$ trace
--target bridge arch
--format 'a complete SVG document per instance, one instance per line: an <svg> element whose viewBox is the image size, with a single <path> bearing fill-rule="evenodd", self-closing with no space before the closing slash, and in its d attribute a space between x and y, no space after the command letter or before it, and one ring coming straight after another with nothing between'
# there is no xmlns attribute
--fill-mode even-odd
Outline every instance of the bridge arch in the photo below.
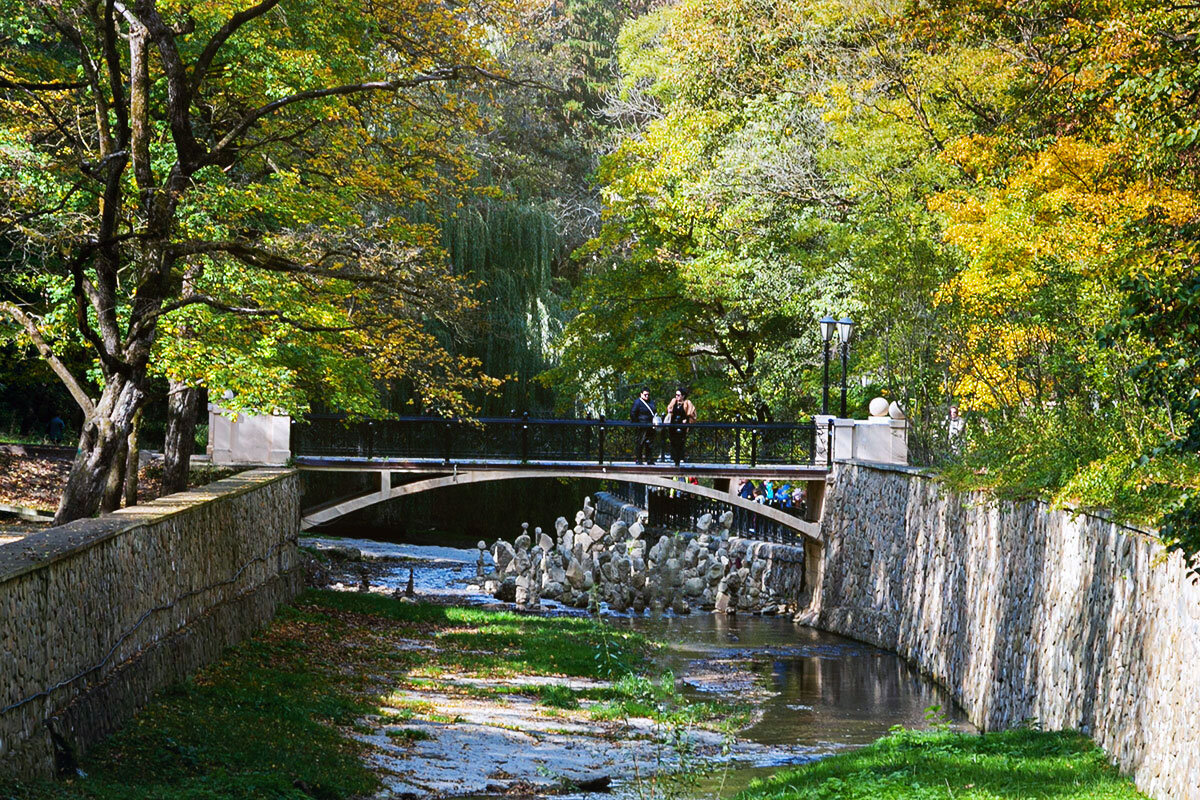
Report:
<svg viewBox="0 0 1200 800"><path fill-rule="evenodd" d="M380 489L356 496L342 499L304 511L302 515L302 528L307 529L330 522L355 511L392 499L453 486L504 480L553 477L543 470L493 470L480 469L476 470L462 470L427 478L396 486L391 486L391 471L381 471ZM675 490L722 502L772 520L801 534L813 542L820 542L819 524L796 517L774 508L725 492L659 475L628 473L618 475L598 468L594 470L572 470L570 477L610 480L618 479L648 486Z"/></svg>

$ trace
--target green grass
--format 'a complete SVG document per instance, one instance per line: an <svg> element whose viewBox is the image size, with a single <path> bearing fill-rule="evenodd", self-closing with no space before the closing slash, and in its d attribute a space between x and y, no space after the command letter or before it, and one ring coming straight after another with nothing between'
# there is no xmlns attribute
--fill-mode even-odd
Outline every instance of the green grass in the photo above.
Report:
<svg viewBox="0 0 1200 800"><path fill-rule="evenodd" d="M0 786L0 797L114 800L204 800L235 797L292 798L341 798L375 791L379 781L360 763L360 747L337 729L374 710L361 673L340 670L339 634L346 627L321 618L312 608L283 608L269 629L227 652L219 662L161 693L129 724L92 751L80 766L88 777L56 783Z"/></svg>
<svg viewBox="0 0 1200 800"><path fill-rule="evenodd" d="M500 677L521 674L606 678L625 673L642 661L651 649L648 640L637 634L615 630L590 618L550 618L476 609L396 602L377 595L354 593L309 593L298 602L300 608L311 607L378 616L411 625L415 632L433 627L431 634L440 651L427 657L421 667L413 671L413 677L436 676L449 671L492 677Z"/></svg>
<svg viewBox="0 0 1200 800"><path fill-rule="evenodd" d="M592 620L558 619L399 602L383 596L310 591L280 613L268 629L225 653L219 661L195 676L158 694L128 725L94 749L80 765L87 777L58 782L15 783L0 780L0 798L19 800L212 800L219 798L328 799L369 796L379 789L379 779L362 765L363 745L347 737L342 729L360 729L359 720L378 714L392 724L418 716L449 722L420 700L389 703L387 698L410 681L451 670L486 675L524 674L605 677L625 663L643 663L652 646L641 636L614 631ZM398 640L425 639L438 646L438 652L400 649ZM392 734L415 742L420 732Z"/></svg>
<svg viewBox="0 0 1200 800"><path fill-rule="evenodd" d="M556 685L542 686L538 693L540 703L549 707L569 710L578 708L580 704L575 692L566 686Z"/></svg>
<svg viewBox="0 0 1200 800"><path fill-rule="evenodd" d="M1079 733L1018 730L980 735L939 732L898 731L865 748L833 756L752 784L739 800L986 800L1133 800L1144 797L1106 761L1104 754L1088 739Z"/></svg>

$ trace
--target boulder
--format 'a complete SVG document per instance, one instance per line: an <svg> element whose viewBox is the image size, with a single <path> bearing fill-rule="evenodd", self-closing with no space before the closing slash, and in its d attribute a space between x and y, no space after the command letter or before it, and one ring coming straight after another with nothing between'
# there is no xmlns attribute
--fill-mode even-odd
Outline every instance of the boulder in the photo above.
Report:
<svg viewBox="0 0 1200 800"><path fill-rule="evenodd" d="M516 579L509 577L502 582L493 590L492 594L499 600L503 602L513 603L516 602Z"/></svg>
<svg viewBox="0 0 1200 800"><path fill-rule="evenodd" d="M699 518L696 523L696 532L702 534L706 534L713 528L714 522L713 515L706 513Z"/></svg>
<svg viewBox="0 0 1200 800"><path fill-rule="evenodd" d="M609 528L609 534L612 538L614 542L620 542L629 538L629 529L626 523L621 520L615 520Z"/></svg>
<svg viewBox="0 0 1200 800"><path fill-rule="evenodd" d="M612 559L613 571L616 580L623 584L628 583L632 573L632 567L629 558L621 555L617 555Z"/></svg>
<svg viewBox="0 0 1200 800"><path fill-rule="evenodd" d="M698 597L703 593L706 587L706 583L702 578L696 577L687 579L683 585L683 594L688 597Z"/></svg>
<svg viewBox="0 0 1200 800"><path fill-rule="evenodd" d="M548 534L541 532L540 527L537 541L538 545L545 553L554 549L554 540Z"/></svg>
<svg viewBox="0 0 1200 800"><path fill-rule="evenodd" d="M359 549L349 546L338 544L330 545L319 545L318 548L320 552L332 560L339 561L343 560L348 561L358 561L362 560L362 554Z"/></svg>
<svg viewBox="0 0 1200 800"><path fill-rule="evenodd" d="M492 555L495 566L497 572L504 573L515 556L514 548L509 543L499 539L493 546L492 551Z"/></svg>
<svg viewBox="0 0 1200 800"><path fill-rule="evenodd" d="M567 583L573 588L577 590L585 589L584 585L585 573L579 562L572 558L567 562L564 573Z"/></svg>
<svg viewBox="0 0 1200 800"><path fill-rule="evenodd" d="M725 613L729 613L731 610L731 596L724 592L718 592L715 599L714 608L716 612Z"/></svg>

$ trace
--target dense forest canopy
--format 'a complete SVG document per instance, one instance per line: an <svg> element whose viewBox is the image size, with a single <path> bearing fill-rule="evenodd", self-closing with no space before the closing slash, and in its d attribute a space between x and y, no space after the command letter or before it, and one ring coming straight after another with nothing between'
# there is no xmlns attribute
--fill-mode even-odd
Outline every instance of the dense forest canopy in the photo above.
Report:
<svg viewBox="0 0 1200 800"><path fill-rule="evenodd" d="M615 137L597 172L604 213L600 232L579 253L588 262L550 381L601 404L622 381L687 381L708 418L752 413L764 401L778 415L803 417L818 410L821 348L816 320L830 312L859 322L850 356L858 407L876 393L899 401L913 422L914 455L973 485L1116 510L1121 517L1155 525L1171 515L1166 534L1196 548L1200 387L1197 246L1200 115L1200 17L1195 6L1154 3L938 3L730 0L675 0L625 24L619 37L619 79L605 110ZM967 413L965 440L949 442L946 421L951 404Z"/></svg>
<svg viewBox="0 0 1200 800"><path fill-rule="evenodd" d="M623 414L635 386L690 385L704 420L769 412L800 420L820 410L822 346L816 320L830 313L857 321L848 374L854 409L881 393L908 412L914 458L971 485L1109 509L1195 551L1200 537L1200 277L1197 243L1200 161L1200 13L1193 5L1140 2L849 2L845 0L498 0L449 6L421 2L304 4L0 2L0 253L8 355L38 349L97 425L83 430L93 493L150 394L229 390L238 408L303 410L315 404L365 414L414 409L450 414L531 409ZM952 404L968 419L963 437L947 435Z"/></svg>

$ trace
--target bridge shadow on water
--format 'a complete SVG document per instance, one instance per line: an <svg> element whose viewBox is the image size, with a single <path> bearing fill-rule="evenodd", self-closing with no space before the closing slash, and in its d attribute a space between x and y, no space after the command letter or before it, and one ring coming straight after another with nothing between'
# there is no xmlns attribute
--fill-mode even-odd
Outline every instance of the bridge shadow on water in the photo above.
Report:
<svg viewBox="0 0 1200 800"><path fill-rule="evenodd" d="M536 526L553 532L555 519L561 515L572 522L584 499L601 490L604 482L590 479L567 479L550 477L454 486L390 500L351 513L316 529L315 533L373 539L386 542L474 547L480 539L490 544L499 537L511 541L521 533L521 523L528 521L531 533ZM302 472L302 507L307 508L341 497L361 494L378 488L379 476L367 473Z"/></svg>

